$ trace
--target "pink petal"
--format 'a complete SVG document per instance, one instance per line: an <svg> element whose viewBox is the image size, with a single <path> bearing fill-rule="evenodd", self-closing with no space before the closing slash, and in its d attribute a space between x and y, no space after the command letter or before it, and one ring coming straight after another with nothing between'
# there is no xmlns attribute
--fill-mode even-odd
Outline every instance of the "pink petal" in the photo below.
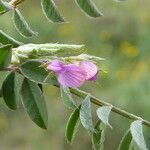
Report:
<svg viewBox="0 0 150 150"><path fill-rule="evenodd" d="M47 69L51 70L57 73L63 70L63 69L65 65L64 63L58 60L53 60L47 67Z"/></svg>
<svg viewBox="0 0 150 150"><path fill-rule="evenodd" d="M65 67L65 71L62 71L62 72L58 74L58 81L61 85L69 87L80 87L85 81L85 75L86 75L84 71L79 67L73 64L69 64L71 65L66 65Z"/></svg>
<svg viewBox="0 0 150 150"><path fill-rule="evenodd" d="M86 72L86 80L95 81L96 81L99 70L97 66L97 65L92 62L88 61L83 61L80 63L80 67Z"/></svg>
<svg viewBox="0 0 150 150"><path fill-rule="evenodd" d="M99 73L98 71L97 74L94 74L96 75L91 78L87 80L91 81L96 81L98 77L98 73Z"/></svg>

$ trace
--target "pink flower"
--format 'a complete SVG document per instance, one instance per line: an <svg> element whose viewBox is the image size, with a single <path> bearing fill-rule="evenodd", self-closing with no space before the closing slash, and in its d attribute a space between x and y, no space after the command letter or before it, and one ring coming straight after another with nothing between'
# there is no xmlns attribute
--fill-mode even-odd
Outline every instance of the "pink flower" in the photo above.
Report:
<svg viewBox="0 0 150 150"><path fill-rule="evenodd" d="M97 65L92 62L88 61L83 61L80 63L80 67L86 72L86 80L92 81L96 81L97 79L97 77L99 70L97 66Z"/></svg>
<svg viewBox="0 0 150 150"><path fill-rule="evenodd" d="M84 61L79 64L80 65L72 64L66 64L58 60L53 60L47 67L47 69L55 72L57 76L58 82L62 85L68 87L79 87L87 80L91 81L95 81L97 78L98 71L98 67L93 63L88 61Z"/></svg>
<svg viewBox="0 0 150 150"><path fill-rule="evenodd" d="M61 85L68 87L80 87L85 81L85 75L86 73L78 66L74 64L71 64L67 65L62 62L58 60L54 60L48 65L47 69L54 71L56 73L58 81Z"/></svg>

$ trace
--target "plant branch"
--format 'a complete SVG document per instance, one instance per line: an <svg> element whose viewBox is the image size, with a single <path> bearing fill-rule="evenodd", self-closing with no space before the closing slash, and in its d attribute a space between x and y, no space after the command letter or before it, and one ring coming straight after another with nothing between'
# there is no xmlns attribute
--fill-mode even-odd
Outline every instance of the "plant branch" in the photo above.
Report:
<svg viewBox="0 0 150 150"><path fill-rule="evenodd" d="M75 95L79 97L84 99L87 95L90 95L91 99L91 102L96 105L99 106L112 106L112 112L113 112L122 116L131 120L142 120L142 123L148 127L150 127L150 122L146 120L145 120L140 117L128 112L121 109L117 107L112 105L112 104L106 102L95 97L86 92L83 91L76 88L70 88L70 92ZM0 71L15 71L19 72L19 68L16 67L12 65L13 66L6 67L8 68L0 69ZM57 85L53 85L55 86L59 88L59 86Z"/></svg>
<svg viewBox="0 0 150 150"><path fill-rule="evenodd" d="M97 98L91 95L90 98L91 96L91 102L96 105L99 106L112 106L112 112L116 113L122 116L131 120L137 120L141 119L143 124L147 126L148 127L150 127L150 122L146 120L142 119L142 118L130 113L119 108L114 106L111 105L113 104L108 103ZM89 93L83 91L75 88L70 88L71 93L81 98L85 98L88 94L89 96Z"/></svg>
<svg viewBox="0 0 150 150"><path fill-rule="evenodd" d="M21 3L25 0L12 0L8 3L11 5L15 8Z"/></svg>

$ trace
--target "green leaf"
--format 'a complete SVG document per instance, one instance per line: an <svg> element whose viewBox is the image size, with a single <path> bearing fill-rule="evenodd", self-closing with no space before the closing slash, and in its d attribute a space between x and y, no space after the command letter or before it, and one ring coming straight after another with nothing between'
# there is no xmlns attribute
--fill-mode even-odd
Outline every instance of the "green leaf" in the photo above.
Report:
<svg viewBox="0 0 150 150"><path fill-rule="evenodd" d="M95 131L92 135L92 142L94 150L103 150L104 148L105 135L106 125L105 125L99 120L98 120L95 126Z"/></svg>
<svg viewBox="0 0 150 150"><path fill-rule="evenodd" d="M92 135L92 142L94 150L100 150L100 145L101 147L100 143L101 145L101 138L102 130L100 128L100 122L101 124L100 120L98 121L97 122L95 127L95 131Z"/></svg>
<svg viewBox="0 0 150 150"><path fill-rule="evenodd" d="M61 14L59 12L57 7L53 1L54 0L41 0L42 9L45 15L48 19L48 20L53 22L56 23L61 23L65 21Z"/></svg>
<svg viewBox="0 0 150 150"><path fill-rule="evenodd" d="M15 72L11 72L6 78L4 82L3 81L2 90L2 94L5 102L8 107L13 110L16 110L18 105L19 99L19 92L18 83L17 79L16 74Z"/></svg>
<svg viewBox="0 0 150 150"><path fill-rule="evenodd" d="M1 80L0 85L0 97L2 97L2 85L8 74L8 71L0 71L0 82Z"/></svg>
<svg viewBox="0 0 150 150"><path fill-rule="evenodd" d="M119 145L119 146L118 150L128 150L130 148L132 140L132 136L130 130L127 130L127 131L124 135Z"/></svg>
<svg viewBox="0 0 150 150"><path fill-rule="evenodd" d="M137 120L135 121L131 124L130 129L132 136L133 139L138 146L141 150L148 150L146 146L146 145L143 134L142 127L142 121L141 120Z"/></svg>
<svg viewBox="0 0 150 150"><path fill-rule="evenodd" d="M135 143L132 138L130 145L129 144L129 149L127 150L137 150L139 149L134 149L135 145L134 147Z"/></svg>
<svg viewBox="0 0 150 150"><path fill-rule="evenodd" d="M8 11L13 9L13 8L9 3L5 2L4 2L0 0L0 16L5 13L8 12Z"/></svg>
<svg viewBox="0 0 150 150"><path fill-rule="evenodd" d="M5 33L1 30L0 31L0 43L5 44L10 44L14 47L19 47L17 46L24 44L22 43L18 41L17 41Z"/></svg>
<svg viewBox="0 0 150 150"><path fill-rule="evenodd" d="M4 68L8 67L8 66L11 62L12 50L12 46L10 45L3 45L5 46L1 46L0 49L0 68Z"/></svg>
<svg viewBox="0 0 150 150"><path fill-rule="evenodd" d="M99 11L96 7L94 3L90 0L76 0L76 2L79 6L88 16L96 18L97 17L103 16L104 15L100 12Z"/></svg>
<svg viewBox="0 0 150 150"><path fill-rule="evenodd" d="M43 88L42 84L38 84L38 85L42 92L43 92Z"/></svg>
<svg viewBox="0 0 150 150"><path fill-rule="evenodd" d="M48 123L48 117L46 105L44 99L44 97L38 85L35 83L27 79L24 79L22 86L22 87L21 91L22 99L24 106L25 109L32 121L34 122L40 127L44 129L47 129Z"/></svg>
<svg viewBox="0 0 150 150"><path fill-rule="evenodd" d="M85 47L85 45L79 45L65 44L51 43L48 43L44 44L27 44L20 46L15 49L15 52L20 55L24 55L30 58L30 59L34 58L33 59L41 57L40 58L46 57L46 58L51 56L53 60L54 58L54 56L63 57L76 56L80 54L81 54L87 50Z"/></svg>
<svg viewBox="0 0 150 150"><path fill-rule="evenodd" d="M80 107L78 108L76 108L72 113L67 123L66 133L66 137L68 142L72 143L75 136L77 132L80 122L79 116L80 112Z"/></svg>
<svg viewBox="0 0 150 150"><path fill-rule="evenodd" d="M113 106L105 106L98 108L96 112L97 112L97 115L100 120L106 125L107 125L112 128L110 124L109 123L109 117L112 107Z"/></svg>
<svg viewBox="0 0 150 150"><path fill-rule="evenodd" d="M74 108L72 109L76 108L76 104L72 97L71 93L68 87L61 86L60 88L61 92L61 96L63 100L63 102L67 107L72 108Z"/></svg>
<svg viewBox="0 0 150 150"><path fill-rule="evenodd" d="M93 121L92 120L91 107L90 96L88 95L83 101L81 106L80 113L80 119L83 126L85 128L91 132L94 132Z"/></svg>
<svg viewBox="0 0 150 150"><path fill-rule="evenodd" d="M88 61L89 60L97 62L100 62L106 59L102 58L96 56L85 54L84 53L77 56L79 59L87 60Z"/></svg>
<svg viewBox="0 0 150 150"><path fill-rule="evenodd" d="M37 36L37 33L31 30L31 29L20 12L18 9L15 9L14 12L14 23L17 30L22 36L27 37Z"/></svg>
<svg viewBox="0 0 150 150"><path fill-rule="evenodd" d="M106 128L105 127L102 131L101 135L100 144L100 150L104 150L104 146L105 138L105 132Z"/></svg>
<svg viewBox="0 0 150 150"><path fill-rule="evenodd" d="M42 62L35 60L32 60L28 61L24 63L20 66L20 70L21 72L24 76L32 81L43 84L44 83L53 84L57 84L57 82L55 78L56 77L50 76L52 77L47 77L49 76L49 72L45 70L45 68L41 66L42 64Z"/></svg>

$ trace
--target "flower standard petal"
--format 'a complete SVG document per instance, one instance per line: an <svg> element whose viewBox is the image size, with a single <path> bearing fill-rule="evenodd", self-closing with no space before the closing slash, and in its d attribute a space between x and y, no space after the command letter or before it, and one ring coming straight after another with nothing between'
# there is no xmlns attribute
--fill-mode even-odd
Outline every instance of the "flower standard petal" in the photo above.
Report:
<svg viewBox="0 0 150 150"><path fill-rule="evenodd" d="M83 61L80 63L80 67L86 72L86 80L92 81L96 81L99 70L97 66L97 65L92 62L88 61Z"/></svg>
<svg viewBox="0 0 150 150"><path fill-rule="evenodd" d="M59 74L58 72L58 81L61 85L69 87L80 87L85 81L86 74L84 70L83 70L79 67L73 64L69 64L71 65L67 65L63 68L65 68L64 71L60 72Z"/></svg>
<svg viewBox="0 0 150 150"><path fill-rule="evenodd" d="M63 69L65 65L64 63L58 60L53 60L47 67L48 70L51 70L55 72L56 73L61 72Z"/></svg>

